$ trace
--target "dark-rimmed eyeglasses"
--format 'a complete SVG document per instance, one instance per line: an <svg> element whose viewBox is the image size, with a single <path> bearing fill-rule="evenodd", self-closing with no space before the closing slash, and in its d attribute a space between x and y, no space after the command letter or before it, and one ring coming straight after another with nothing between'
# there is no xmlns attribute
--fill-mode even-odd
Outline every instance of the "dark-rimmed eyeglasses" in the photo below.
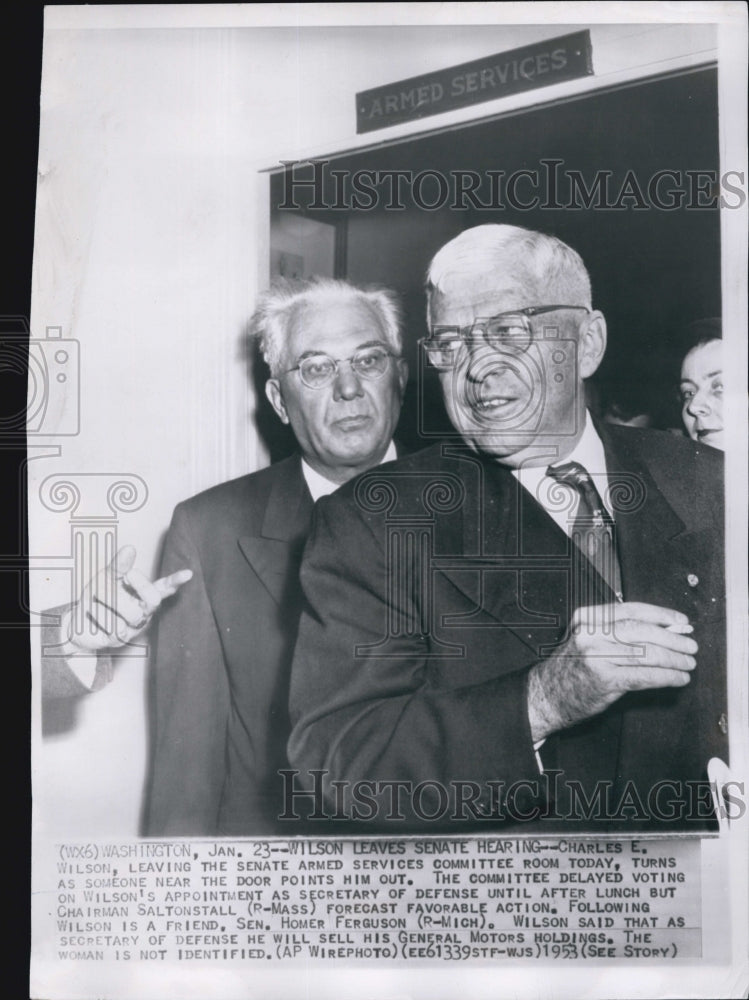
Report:
<svg viewBox="0 0 749 1000"><path fill-rule="evenodd" d="M542 306L531 306L503 313L487 318L478 318L468 326L433 326L430 336L420 339L431 365L438 369L445 370L453 367L467 344L481 339L487 346L499 352L522 355L536 337L529 317L564 309L569 309L590 312L589 308L584 306L555 304Z"/></svg>
<svg viewBox="0 0 749 1000"><path fill-rule="evenodd" d="M333 381L341 365L348 363L357 376L368 381L374 381L383 377L388 370L390 359L400 357L381 346L372 346L360 350L347 359L334 359L323 353L305 356L297 365L282 374L287 374L298 370L302 384L312 389L322 389Z"/></svg>

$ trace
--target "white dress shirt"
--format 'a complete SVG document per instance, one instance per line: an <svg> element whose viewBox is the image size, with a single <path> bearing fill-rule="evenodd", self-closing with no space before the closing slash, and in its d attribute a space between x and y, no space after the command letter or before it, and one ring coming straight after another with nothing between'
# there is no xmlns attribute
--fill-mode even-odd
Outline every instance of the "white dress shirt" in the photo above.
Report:
<svg viewBox="0 0 749 1000"><path fill-rule="evenodd" d="M579 493L573 487L559 482L546 474L547 465L512 469L513 473L520 483L541 505L567 535L571 536L579 501ZM589 473L612 519L614 513L609 500L608 479L603 445L591 419L587 414L583 432L576 446L570 454L549 464L560 465L574 461L582 465Z"/></svg>
<svg viewBox="0 0 749 1000"><path fill-rule="evenodd" d="M336 490L342 484L331 481L316 471L302 457L302 472L313 501L317 501L320 497L328 495ZM396 459L397 455L394 443L391 441L382 459L378 464L382 464Z"/></svg>

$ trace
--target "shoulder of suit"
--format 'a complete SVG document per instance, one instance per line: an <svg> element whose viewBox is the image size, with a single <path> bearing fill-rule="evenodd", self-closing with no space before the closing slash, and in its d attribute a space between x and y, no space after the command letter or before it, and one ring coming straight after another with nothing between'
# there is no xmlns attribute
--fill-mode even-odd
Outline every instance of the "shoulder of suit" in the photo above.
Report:
<svg viewBox="0 0 749 1000"><path fill-rule="evenodd" d="M397 459L379 465L360 474L342 485L333 493L319 500L317 505L346 504L361 486L362 481L396 478L410 472L436 472L445 468L447 460L441 455L441 446L436 444L420 450L399 454Z"/></svg>
<svg viewBox="0 0 749 1000"><path fill-rule="evenodd" d="M720 474L724 459L723 453L715 448L695 442L687 436L654 429L635 428L616 425L606 425L606 433L610 435L614 443L630 449L648 463L677 473L688 470L700 474Z"/></svg>
<svg viewBox="0 0 749 1000"><path fill-rule="evenodd" d="M318 524L322 522L339 526L352 517L356 520L375 523L392 509L391 503L397 496L399 504L412 505L421 503L420 497L429 475L460 474L456 458L444 454L442 444L438 444L400 456L394 460L367 470L341 486L333 493L317 500L315 519Z"/></svg>
<svg viewBox="0 0 749 1000"><path fill-rule="evenodd" d="M179 503L175 509L175 515L187 514L191 520L201 520L207 516L213 518L230 515L232 511L240 511L246 516L249 508L264 508L272 488L280 476L297 475L302 478L301 465L298 455L294 455L259 470L213 486Z"/></svg>
<svg viewBox="0 0 749 1000"><path fill-rule="evenodd" d="M698 528L703 522L719 520L724 504L723 479L724 456L721 451L693 441L689 438L664 431L613 426L609 429L612 442L624 458L628 453L646 466L656 485L686 523Z"/></svg>

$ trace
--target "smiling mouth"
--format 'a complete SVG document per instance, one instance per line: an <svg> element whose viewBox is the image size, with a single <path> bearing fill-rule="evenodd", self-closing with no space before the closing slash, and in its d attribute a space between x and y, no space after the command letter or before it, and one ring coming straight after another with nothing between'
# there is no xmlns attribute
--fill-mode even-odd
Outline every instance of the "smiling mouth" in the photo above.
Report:
<svg viewBox="0 0 749 1000"><path fill-rule="evenodd" d="M499 393L488 393L488 394L467 400L471 410L477 419L493 422L497 421L516 420L523 407L523 402L519 396Z"/></svg>
<svg viewBox="0 0 749 1000"><path fill-rule="evenodd" d="M483 411L501 410L517 403L517 397L494 395L487 397L478 399L474 404L474 408Z"/></svg>

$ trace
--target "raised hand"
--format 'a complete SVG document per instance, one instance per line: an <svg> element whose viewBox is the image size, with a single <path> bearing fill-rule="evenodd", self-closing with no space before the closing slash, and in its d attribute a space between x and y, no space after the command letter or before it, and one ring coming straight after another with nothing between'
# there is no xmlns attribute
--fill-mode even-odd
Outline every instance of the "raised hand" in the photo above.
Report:
<svg viewBox="0 0 749 1000"><path fill-rule="evenodd" d="M64 618L62 626L70 653L92 653L126 644L147 628L164 599L174 594L185 583L193 577L190 569L181 570L152 582L140 571L134 568L136 549L132 546L126 546L119 550L112 562L85 586L79 599Z"/></svg>

